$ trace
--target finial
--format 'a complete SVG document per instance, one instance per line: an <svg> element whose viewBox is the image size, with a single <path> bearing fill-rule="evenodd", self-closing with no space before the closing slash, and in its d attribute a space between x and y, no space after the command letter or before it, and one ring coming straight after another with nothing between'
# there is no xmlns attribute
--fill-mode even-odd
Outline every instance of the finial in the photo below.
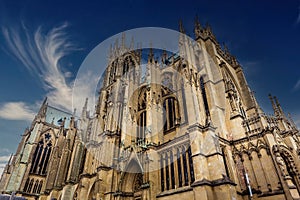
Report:
<svg viewBox="0 0 300 200"><path fill-rule="evenodd" d="M162 53L161 59L163 64L167 64L166 61L167 63L167 59L168 55L165 49L164 49Z"/></svg>
<svg viewBox="0 0 300 200"><path fill-rule="evenodd" d="M88 100L88 98L86 98L85 103L83 109L87 110Z"/></svg>
<svg viewBox="0 0 300 200"><path fill-rule="evenodd" d="M152 45L152 42L150 42L149 47L150 48L148 56L148 62L151 63L152 63L154 59L153 60L154 57Z"/></svg>
<svg viewBox="0 0 300 200"><path fill-rule="evenodd" d="M224 52L227 53L229 53L229 50L226 44L224 42L223 44Z"/></svg>
<svg viewBox="0 0 300 200"><path fill-rule="evenodd" d="M275 103L274 104L274 100L271 94L268 95L272 105L274 112L275 116L277 116L278 118L279 114L278 109Z"/></svg>
<svg viewBox="0 0 300 200"><path fill-rule="evenodd" d="M125 32L122 32L122 38L121 45L121 49L124 49L125 47L125 43L126 37Z"/></svg>
<svg viewBox="0 0 300 200"><path fill-rule="evenodd" d="M196 15L195 20L195 24L194 31L196 39L201 36L201 30L202 28L198 18L198 15Z"/></svg>
<svg viewBox="0 0 300 200"><path fill-rule="evenodd" d="M73 116L72 116L70 121L69 128L75 128L75 120Z"/></svg>
<svg viewBox="0 0 300 200"><path fill-rule="evenodd" d="M75 117L76 113L76 108L74 108L73 112L72 117Z"/></svg>
<svg viewBox="0 0 300 200"><path fill-rule="evenodd" d="M285 117L285 115L278 100L276 96L274 96L274 99L278 110L280 115L283 117Z"/></svg>
<svg viewBox="0 0 300 200"><path fill-rule="evenodd" d="M291 123L294 128L298 128L297 127L293 119L292 118L291 114L289 113L288 112L288 116Z"/></svg>
<svg viewBox="0 0 300 200"><path fill-rule="evenodd" d="M134 49L134 39L133 35L131 39L130 48L131 50Z"/></svg>
<svg viewBox="0 0 300 200"><path fill-rule="evenodd" d="M182 20L179 20L179 30L181 33L185 33L185 31L183 25Z"/></svg>
<svg viewBox="0 0 300 200"><path fill-rule="evenodd" d="M113 47L111 43L109 53L109 59L113 59Z"/></svg>
<svg viewBox="0 0 300 200"><path fill-rule="evenodd" d="M45 105L47 102L47 98L48 100L47 95L44 100L42 105Z"/></svg>

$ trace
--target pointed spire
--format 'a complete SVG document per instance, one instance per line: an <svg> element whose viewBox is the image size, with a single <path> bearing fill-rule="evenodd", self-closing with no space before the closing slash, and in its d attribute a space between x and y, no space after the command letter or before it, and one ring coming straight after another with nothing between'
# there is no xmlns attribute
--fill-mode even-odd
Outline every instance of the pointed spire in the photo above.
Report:
<svg viewBox="0 0 300 200"><path fill-rule="evenodd" d="M86 98L85 103L82 110L82 118L87 118L88 116L87 115L88 111L87 110L88 102L88 98Z"/></svg>
<svg viewBox="0 0 300 200"><path fill-rule="evenodd" d="M297 127L293 119L292 118L291 114L289 113L288 112L288 117L294 129L295 127L297 130Z"/></svg>
<svg viewBox="0 0 300 200"><path fill-rule="evenodd" d="M274 100L271 94L269 94L269 98L271 102L274 112L275 116L279 117L277 116L279 116L279 112L277 107L275 103L274 104Z"/></svg>
<svg viewBox="0 0 300 200"><path fill-rule="evenodd" d="M125 44L126 36L124 31L122 34L121 45L121 49L125 49Z"/></svg>
<svg viewBox="0 0 300 200"><path fill-rule="evenodd" d="M109 53L109 59L112 60L113 60L113 56L114 58L113 53L113 47L111 43Z"/></svg>
<svg viewBox="0 0 300 200"><path fill-rule="evenodd" d="M278 100L276 96L274 96L274 99L279 113L281 117L285 117L285 115Z"/></svg>
<svg viewBox="0 0 300 200"><path fill-rule="evenodd" d="M196 39L201 36L201 32L202 28L197 15L196 14L195 20L195 24L194 31Z"/></svg>
<svg viewBox="0 0 300 200"><path fill-rule="evenodd" d="M150 48L148 56L148 63L150 63L154 62L154 57L152 45L152 42L150 42L149 46Z"/></svg>
<svg viewBox="0 0 300 200"><path fill-rule="evenodd" d="M134 37L132 36L130 45L130 49L133 50L134 48Z"/></svg>
<svg viewBox="0 0 300 200"><path fill-rule="evenodd" d="M229 53L229 49L225 43L223 43L224 52L227 54Z"/></svg>
<svg viewBox="0 0 300 200"><path fill-rule="evenodd" d="M70 121L69 128L75 128L75 120L73 116L72 116Z"/></svg>
<svg viewBox="0 0 300 200"><path fill-rule="evenodd" d="M208 37L210 37L210 39L213 39L211 40L217 43L215 35L214 35L211 27L209 23L207 23L206 26L205 30Z"/></svg>
<svg viewBox="0 0 300 200"><path fill-rule="evenodd" d="M46 96L41 106L37 115L37 118L41 119L45 117L48 103L47 102L47 98Z"/></svg>
<svg viewBox="0 0 300 200"><path fill-rule="evenodd" d="M168 64L166 62L168 55L165 49L164 49L162 53L161 59L163 64Z"/></svg>
<svg viewBox="0 0 300 200"><path fill-rule="evenodd" d="M180 33L183 33L184 35L185 32L182 21L181 19L179 22L179 29Z"/></svg>

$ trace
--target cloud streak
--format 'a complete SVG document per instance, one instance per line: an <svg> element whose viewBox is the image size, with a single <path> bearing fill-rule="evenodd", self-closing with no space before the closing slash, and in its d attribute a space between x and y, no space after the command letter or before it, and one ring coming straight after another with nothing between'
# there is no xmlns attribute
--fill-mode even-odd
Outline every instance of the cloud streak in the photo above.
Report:
<svg viewBox="0 0 300 200"><path fill-rule="evenodd" d="M300 89L300 78L294 86L293 89L295 91L299 89Z"/></svg>
<svg viewBox="0 0 300 200"><path fill-rule="evenodd" d="M298 8L298 18L297 16L296 24L299 24L300 22L300 5Z"/></svg>
<svg viewBox="0 0 300 200"><path fill-rule="evenodd" d="M70 111L72 107L72 83L68 83L66 79L70 77L72 74L63 72L60 62L61 59L77 49L70 41L66 33L67 23L65 23L60 26L55 27L47 32L44 31L43 27L38 27L35 32L30 32L23 23L18 29L16 28L2 27L2 32L4 37L10 54L11 54L21 62L33 76L39 77L47 93L50 104L59 108ZM32 112L26 104L21 102L17 102L15 103L10 103L4 104L1 110L8 111L8 108L13 108L21 111L22 115L14 117L17 118L29 119L32 113ZM2 118L11 119L15 119L8 113L1 115Z"/></svg>
<svg viewBox="0 0 300 200"><path fill-rule="evenodd" d="M0 108L0 118L2 118L10 120L24 120L29 121L33 120L34 116L34 112L32 111L33 109L28 106L23 102L10 102L3 104Z"/></svg>

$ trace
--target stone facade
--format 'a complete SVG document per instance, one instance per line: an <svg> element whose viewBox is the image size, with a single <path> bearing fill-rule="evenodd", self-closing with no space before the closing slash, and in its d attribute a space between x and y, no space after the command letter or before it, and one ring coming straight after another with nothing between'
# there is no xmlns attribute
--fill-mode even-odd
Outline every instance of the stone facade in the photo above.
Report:
<svg viewBox="0 0 300 200"><path fill-rule="evenodd" d="M28 199L50 200L54 199L65 200L71 199L90 200L136 200L199 199L203 200L224 199L232 200L255 199L299 199L300 186L299 133L292 119L285 115L276 97L269 96L274 110L274 115L266 115L259 106L252 92L248 86L241 66L226 48L221 48L209 26L203 27L196 20L195 27L195 40L190 40L184 33L184 28L180 24L179 55L175 54L168 56L166 51L162 51L160 61L155 57L152 49L148 49L145 67L141 69L143 57L142 50L133 50L123 44L114 46L111 51L110 60L103 80L95 113L90 115L85 104L80 118L51 107L45 101L31 126L23 135L17 151L6 167L0 183L2 193L9 194L13 192Z"/></svg>

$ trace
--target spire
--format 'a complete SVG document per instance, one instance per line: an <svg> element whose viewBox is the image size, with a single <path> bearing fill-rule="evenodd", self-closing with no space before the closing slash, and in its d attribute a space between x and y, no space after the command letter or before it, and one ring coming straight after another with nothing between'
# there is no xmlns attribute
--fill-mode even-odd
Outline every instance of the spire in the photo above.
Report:
<svg viewBox="0 0 300 200"><path fill-rule="evenodd" d="M70 121L69 128L75 128L75 120L73 116L72 116Z"/></svg>
<svg viewBox="0 0 300 200"><path fill-rule="evenodd" d="M112 60L114 56L113 55L113 47L111 43L109 53L109 59Z"/></svg>
<svg viewBox="0 0 300 200"><path fill-rule="evenodd" d="M148 56L148 63L150 63L154 62L154 57L152 45L152 43L151 41L149 45L150 47L150 48Z"/></svg>
<svg viewBox="0 0 300 200"><path fill-rule="evenodd" d="M47 98L46 96L41 106L37 115L37 119L41 119L45 117L48 103L47 102Z"/></svg>
<svg viewBox="0 0 300 200"><path fill-rule="evenodd" d="M164 49L162 53L161 59L163 64L167 64L166 61L167 63L167 59L168 55L165 49Z"/></svg>
<svg viewBox="0 0 300 200"><path fill-rule="evenodd" d="M278 100L276 96L274 96L274 99L279 113L281 117L287 118L286 117L284 113Z"/></svg>
<svg viewBox="0 0 300 200"><path fill-rule="evenodd" d="M124 31L122 34L121 45L121 49L125 49L125 44L126 36Z"/></svg>
<svg viewBox="0 0 300 200"><path fill-rule="evenodd" d="M209 23L207 23L205 29L207 36L213 41L217 43L216 37L214 35L211 27Z"/></svg>
<svg viewBox="0 0 300 200"><path fill-rule="evenodd" d="M180 33L186 34L185 33L185 32L182 21L181 19L179 22L179 29Z"/></svg>
<svg viewBox="0 0 300 200"><path fill-rule="evenodd" d="M291 123L293 127L297 129L297 127L293 119L292 118L291 114L289 113L288 112L288 116Z"/></svg>
<svg viewBox="0 0 300 200"><path fill-rule="evenodd" d="M201 32L202 28L197 15L196 14L195 20L195 24L194 31L196 39L200 37L201 36Z"/></svg>
<svg viewBox="0 0 300 200"><path fill-rule="evenodd" d="M130 50L134 49L134 37L132 35L130 46Z"/></svg>
<svg viewBox="0 0 300 200"><path fill-rule="evenodd" d="M85 103L82 110L82 118L87 118L88 116L87 106L88 104L88 98L86 98Z"/></svg>
<svg viewBox="0 0 300 200"><path fill-rule="evenodd" d="M271 94L269 94L269 98L271 102L274 112L275 116L278 117L280 115L277 107L275 103L274 104L274 100Z"/></svg>

